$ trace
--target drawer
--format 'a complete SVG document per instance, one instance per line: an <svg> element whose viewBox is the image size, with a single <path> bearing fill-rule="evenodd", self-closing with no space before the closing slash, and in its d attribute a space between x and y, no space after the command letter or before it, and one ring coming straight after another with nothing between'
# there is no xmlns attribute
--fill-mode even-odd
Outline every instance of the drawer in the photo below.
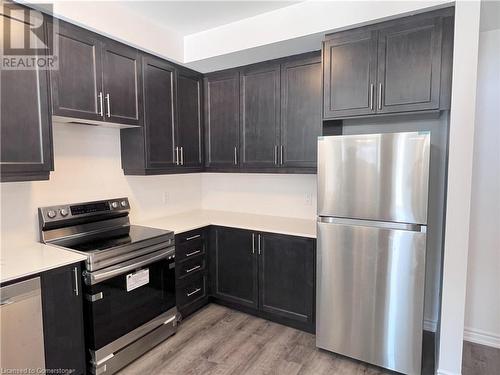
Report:
<svg viewBox="0 0 500 375"><path fill-rule="evenodd" d="M176 289L177 296L176 296L178 308L181 308L185 306L198 301L202 299L207 297L207 279L205 274L201 274L198 276L189 278L189 281Z"/></svg>
<svg viewBox="0 0 500 375"><path fill-rule="evenodd" d="M198 229L179 234L176 235L176 241L177 245L181 245L185 243L187 243L194 240L201 239L204 237L205 230L203 227L202 229Z"/></svg>
<svg viewBox="0 0 500 375"><path fill-rule="evenodd" d="M177 261L180 261L202 255L205 255L205 243L204 239L200 237L193 240L188 241L178 245L176 249L176 257Z"/></svg>
<svg viewBox="0 0 500 375"><path fill-rule="evenodd" d="M176 268L177 279L181 279L191 275L205 271L206 267L206 258L204 255L200 255L192 258L193 259L187 259L181 262L176 262Z"/></svg>

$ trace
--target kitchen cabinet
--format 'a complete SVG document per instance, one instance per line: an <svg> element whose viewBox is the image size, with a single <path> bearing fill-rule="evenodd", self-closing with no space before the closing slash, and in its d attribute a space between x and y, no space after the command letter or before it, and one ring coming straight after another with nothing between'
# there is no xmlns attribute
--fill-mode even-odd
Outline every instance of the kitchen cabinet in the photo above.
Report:
<svg viewBox="0 0 500 375"><path fill-rule="evenodd" d="M451 77L448 73L451 65L450 51L453 40L447 36L453 32L448 27L443 34L443 25L448 25L454 13L451 8L440 10L328 35L323 45L323 119L335 119L393 113L402 113L446 109L449 108L449 99L446 94L451 86Z"/></svg>
<svg viewBox="0 0 500 375"><path fill-rule="evenodd" d="M286 168L309 168L315 171L317 159L317 137L321 135L322 124L321 111L321 58L318 54L314 54L310 57L291 61L281 64L281 115L279 164Z"/></svg>
<svg viewBox="0 0 500 375"><path fill-rule="evenodd" d="M250 231L232 228L220 227L213 227L211 234L210 247L210 252L212 267L210 272L212 280L212 295L221 300L236 304L242 306L254 308L258 308L257 264L255 241L256 237L254 233Z"/></svg>
<svg viewBox="0 0 500 375"><path fill-rule="evenodd" d="M52 112L56 120L61 122L100 123L125 126L140 126L142 121L140 109L142 97L140 87L141 82L139 52L133 48L106 38L74 25L58 20L57 38L59 61L59 68L51 71L52 95Z"/></svg>
<svg viewBox="0 0 500 375"><path fill-rule="evenodd" d="M53 167L52 126L50 112L49 76L48 71L36 68L32 70L4 69L0 71L1 108L0 113L1 120L0 133L0 166L2 182L19 181L48 180ZM46 42L46 30L44 28L40 38ZM12 18L8 21L17 24L21 24Z"/></svg>
<svg viewBox="0 0 500 375"><path fill-rule="evenodd" d="M272 167L278 165L280 114L280 64L267 63L242 69L240 76L240 115L242 167L247 168Z"/></svg>
<svg viewBox="0 0 500 375"><path fill-rule="evenodd" d="M239 121L240 105L239 101L240 83L239 72L236 70L207 74L204 79L204 88L205 134L205 148L206 152L205 165L208 169L220 169L218 168L233 170L238 168L240 164L240 138Z"/></svg>
<svg viewBox="0 0 500 375"><path fill-rule="evenodd" d="M209 253L211 288L211 294L217 302L269 319L314 333L315 325L315 239L252 231L226 227L212 226Z"/></svg>
<svg viewBox="0 0 500 375"><path fill-rule="evenodd" d="M45 363L47 369L74 369L73 374L85 374L85 367L86 363L84 339L82 298L81 269L79 264L74 264L41 273L42 293L42 304L44 331L45 353Z"/></svg>
<svg viewBox="0 0 500 375"><path fill-rule="evenodd" d="M179 163L182 168L202 168L202 129L202 92L203 88L202 75L189 70L179 68L177 75L177 123L176 142L180 156Z"/></svg>

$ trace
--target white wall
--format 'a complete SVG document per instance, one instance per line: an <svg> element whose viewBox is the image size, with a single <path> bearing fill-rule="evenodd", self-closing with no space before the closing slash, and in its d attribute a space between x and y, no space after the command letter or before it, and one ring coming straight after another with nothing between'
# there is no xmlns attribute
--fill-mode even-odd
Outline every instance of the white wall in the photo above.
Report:
<svg viewBox="0 0 500 375"><path fill-rule="evenodd" d="M154 176L124 176L121 166L120 155L120 139L119 130L86 125L64 124L53 124L54 141L55 171L51 173L50 181L6 183L0 184L1 200L1 217L0 230L2 246L28 242L39 241L37 207L42 206L125 196L129 197L131 205L131 222L199 208L201 204L201 178L199 174ZM167 205L163 203L164 192L168 195Z"/></svg>
<svg viewBox="0 0 500 375"><path fill-rule="evenodd" d="M500 348L500 192L500 38L500 29L480 33L475 135L470 227L466 309L464 339Z"/></svg>
<svg viewBox="0 0 500 375"><path fill-rule="evenodd" d="M201 204L204 209L211 209L264 214L312 219L316 219L316 175L253 174L228 174L206 173L201 176L202 184L202 200Z"/></svg>

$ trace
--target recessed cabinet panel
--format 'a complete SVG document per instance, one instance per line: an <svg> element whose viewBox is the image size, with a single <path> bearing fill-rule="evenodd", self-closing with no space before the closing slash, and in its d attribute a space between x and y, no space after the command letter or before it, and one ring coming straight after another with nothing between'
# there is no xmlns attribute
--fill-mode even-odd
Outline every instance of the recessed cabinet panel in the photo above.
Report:
<svg viewBox="0 0 500 375"><path fill-rule="evenodd" d="M325 42L324 47L324 117L350 116L374 113L374 92L376 80L377 64L376 59L377 33L372 31L364 32L346 32Z"/></svg>
<svg viewBox="0 0 500 375"><path fill-rule="evenodd" d="M278 64L277 66L250 68L243 70L240 77L241 93L241 107L240 120L242 136L242 166L248 168L257 167L270 167L278 165L279 132L280 118L280 68Z"/></svg>
<svg viewBox="0 0 500 375"><path fill-rule="evenodd" d="M240 88L239 75L237 71L231 71L227 72L209 75L204 79L205 95L205 120L206 142L206 166L216 168L238 168L240 159L239 156L239 144L240 140L239 131L239 94Z"/></svg>
<svg viewBox="0 0 500 375"><path fill-rule="evenodd" d="M105 110L104 116L106 121L115 123L133 125L140 125L140 118L139 111L140 99L139 80L140 70L139 65L140 63L138 51L127 46L107 41L103 50L103 69L104 73L103 78Z"/></svg>
<svg viewBox="0 0 500 375"><path fill-rule="evenodd" d="M58 69L51 71L52 83L52 93L53 115L78 118L91 120L102 121L103 117L100 95L102 91L101 53L100 40L95 34L62 21L58 21L58 27L57 40L59 44L58 54L59 62ZM52 28L48 34L52 37Z"/></svg>
<svg viewBox="0 0 500 375"><path fill-rule="evenodd" d="M145 131L147 143L148 166L152 168L170 167L174 165L174 95L175 91L174 82L174 70L172 66L158 59L146 57L143 59L144 69L144 95Z"/></svg>
<svg viewBox="0 0 500 375"><path fill-rule="evenodd" d="M281 65L281 131L280 164L285 167L304 167L315 168L317 156L317 138L321 133L322 126L321 117L321 59L320 56L287 63Z"/></svg>

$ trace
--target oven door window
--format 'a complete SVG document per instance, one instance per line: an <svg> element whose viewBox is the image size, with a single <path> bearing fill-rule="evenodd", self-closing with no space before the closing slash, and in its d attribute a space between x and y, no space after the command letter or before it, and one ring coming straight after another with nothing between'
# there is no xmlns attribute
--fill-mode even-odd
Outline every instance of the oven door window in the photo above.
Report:
<svg viewBox="0 0 500 375"><path fill-rule="evenodd" d="M86 293L92 296L102 292L104 297L93 302L86 300L86 321L87 327L86 331L88 344L92 350L97 350L144 324L161 314L172 308L176 305L175 294L175 267L173 261L165 259L141 268L141 270L149 269L149 283L127 291L127 275L140 271L128 272L91 286L86 286ZM129 290L131 284L129 280Z"/></svg>

